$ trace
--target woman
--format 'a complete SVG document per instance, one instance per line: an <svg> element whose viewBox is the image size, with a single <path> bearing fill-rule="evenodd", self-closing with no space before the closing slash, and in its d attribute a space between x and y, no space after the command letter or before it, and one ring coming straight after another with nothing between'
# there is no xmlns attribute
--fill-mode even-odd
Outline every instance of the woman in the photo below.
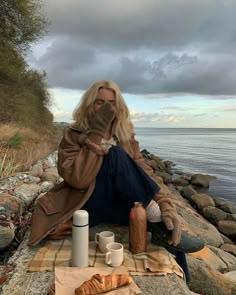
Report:
<svg viewBox="0 0 236 295"><path fill-rule="evenodd" d="M189 236L186 232L181 233L180 221L174 204L155 181L152 169L145 162L134 135L133 125L130 120L129 111L118 86L113 81L99 81L91 86L85 93L73 114L74 123L66 131L60 144L58 158L58 171L64 181L38 200L38 205L33 214L31 234L29 244L34 245L47 236L51 238L62 238L66 235L71 233L71 218L75 210L84 209L89 212L89 225L93 226L100 223L108 223L128 225L129 214L134 202L142 202L146 209L149 229L152 233L152 241L159 244L168 245L174 249L184 252L194 252L203 247L203 242L196 237Z"/></svg>

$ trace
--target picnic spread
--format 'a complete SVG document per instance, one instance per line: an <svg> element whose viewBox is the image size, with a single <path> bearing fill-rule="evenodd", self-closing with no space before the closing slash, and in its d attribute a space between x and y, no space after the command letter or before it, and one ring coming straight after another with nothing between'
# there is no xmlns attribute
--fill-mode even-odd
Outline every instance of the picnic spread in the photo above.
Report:
<svg viewBox="0 0 236 295"><path fill-rule="evenodd" d="M89 241L89 254L88 261L89 267L83 268L75 267L71 267L71 259L72 239L70 238L60 240L48 240L36 253L28 265L27 271L32 272L36 272L55 271L55 285L51 289L55 289L56 295L75 295L74 291L84 282L90 279L94 274L107 275L113 273L146 276L153 276L164 275L174 273L184 279L184 273L180 266L176 262L173 256L164 248L152 244L148 244L147 251L139 254L132 254L128 249L128 245L124 243L124 259L122 265L119 267L111 267L106 265L105 258L106 254L101 252L98 246L98 244L93 241ZM105 293L108 294L116 294L117 289L120 294L141 294L140 288L133 282L131 284Z"/></svg>

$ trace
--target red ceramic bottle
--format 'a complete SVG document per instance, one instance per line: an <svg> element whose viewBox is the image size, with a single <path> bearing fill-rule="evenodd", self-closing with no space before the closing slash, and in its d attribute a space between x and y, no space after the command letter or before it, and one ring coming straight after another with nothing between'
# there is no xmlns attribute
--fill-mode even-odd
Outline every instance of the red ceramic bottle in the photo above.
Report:
<svg viewBox="0 0 236 295"><path fill-rule="evenodd" d="M142 252L146 252L147 246L147 224L146 211L145 209L140 202L135 202L133 207L130 212L129 221L129 249L132 254L137 254Z"/></svg>

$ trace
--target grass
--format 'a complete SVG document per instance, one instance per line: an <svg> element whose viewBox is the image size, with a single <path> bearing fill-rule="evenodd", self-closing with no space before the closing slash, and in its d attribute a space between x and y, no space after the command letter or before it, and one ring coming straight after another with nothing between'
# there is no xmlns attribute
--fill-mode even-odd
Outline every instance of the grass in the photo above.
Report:
<svg viewBox="0 0 236 295"><path fill-rule="evenodd" d="M57 149L61 138L62 133L62 129L49 130L43 131L40 133L38 133L33 130L29 128L20 127L10 124L12 125L0 125L0 179L3 178L8 177L19 171L27 171L32 164L37 160L41 159L45 157L53 151Z"/></svg>

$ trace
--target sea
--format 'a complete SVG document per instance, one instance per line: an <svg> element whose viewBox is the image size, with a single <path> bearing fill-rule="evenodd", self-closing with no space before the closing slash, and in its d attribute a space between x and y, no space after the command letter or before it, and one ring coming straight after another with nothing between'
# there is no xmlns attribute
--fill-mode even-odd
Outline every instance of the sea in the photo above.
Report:
<svg viewBox="0 0 236 295"><path fill-rule="evenodd" d="M141 150L144 149L158 156L163 160L169 160L176 164L175 168L187 174L196 174L198 173L216 176L217 180L211 180L209 189L206 193L214 197L218 197L236 203L236 128L230 128L226 129L218 128L157 128L135 127L136 138L139 142Z"/></svg>

